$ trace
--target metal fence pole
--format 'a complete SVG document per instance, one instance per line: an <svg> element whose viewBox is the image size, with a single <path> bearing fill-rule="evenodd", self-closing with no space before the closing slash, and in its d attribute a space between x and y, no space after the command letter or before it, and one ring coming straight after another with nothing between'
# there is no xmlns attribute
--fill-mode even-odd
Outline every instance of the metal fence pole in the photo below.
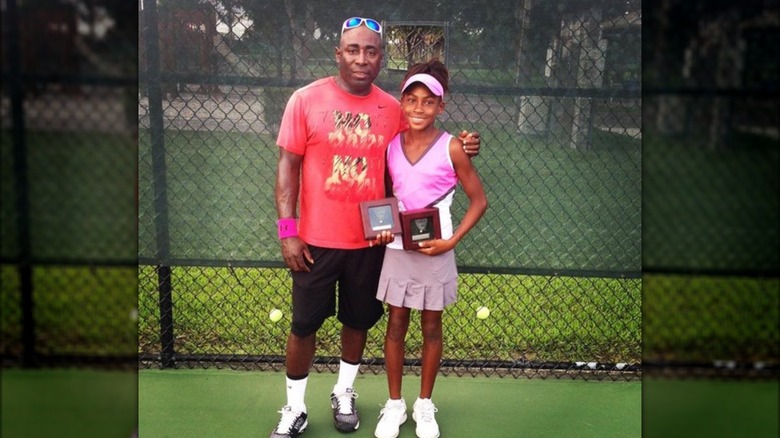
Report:
<svg viewBox="0 0 780 438"><path fill-rule="evenodd" d="M174 334L173 327L174 326L171 275L171 267L162 265L157 267L160 318L161 360L161 364L162 368L170 368L174 366L175 362Z"/></svg>
<svg viewBox="0 0 780 438"><path fill-rule="evenodd" d="M157 266L160 320L161 362L163 368L173 367L175 350L174 340L171 269L168 265L169 255L169 243L165 147L160 72L160 64L158 25L158 18L155 0L143 0L146 26L145 32L147 48L147 87L149 99L150 134L151 138L155 222L156 259L161 264Z"/></svg>
<svg viewBox="0 0 780 438"><path fill-rule="evenodd" d="M21 78L21 66L20 41L17 4L15 0L8 0L4 25L8 31L8 45L9 55L11 115L12 121L11 126L13 147L14 171L14 184L16 191L16 200L18 235L18 268L21 292L22 340L23 347L22 362L24 367L32 367L36 366L34 306L30 247L29 212L28 167L25 134L23 99L23 84Z"/></svg>

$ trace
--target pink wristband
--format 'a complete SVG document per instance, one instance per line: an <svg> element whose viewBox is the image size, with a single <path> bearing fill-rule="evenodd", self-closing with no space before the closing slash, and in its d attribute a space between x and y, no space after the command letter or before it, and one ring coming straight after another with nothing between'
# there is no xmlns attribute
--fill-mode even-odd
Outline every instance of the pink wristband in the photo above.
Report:
<svg viewBox="0 0 780 438"><path fill-rule="evenodd" d="M278 235L279 239L298 236L297 226L297 222L295 218L285 218L277 220L278 230Z"/></svg>

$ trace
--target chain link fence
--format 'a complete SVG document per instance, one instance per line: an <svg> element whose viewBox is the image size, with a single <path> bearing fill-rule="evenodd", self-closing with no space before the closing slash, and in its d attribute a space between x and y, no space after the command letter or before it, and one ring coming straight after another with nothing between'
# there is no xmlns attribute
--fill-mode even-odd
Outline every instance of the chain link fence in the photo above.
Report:
<svg viewBox="0 0 780 438"><path fill-rule="evenodd" d="M79 9L72 1L35 3L10 0L2 1L2 99L0 103L0 162L3 188L0 193L1 321L3 366L85 365L135 367L137 363L137 264L135 183L137 174L136 69L135 23L114 20L136 10L115 2L92 2Z"/></svg>
<svg viewBox="0 0 780 438"><path fill-rule="evenodd" d="M643 363L646 374L672 374L687 376L756 376L777 378L780 367L780 298L778 238L780 180L777 171L780 166L777 57L771 55L779 43L777 2L749 2L743 3L666 1L652 8L643 18L653 31L644 43L643 114Z"/></svg>
<svg viewBox="0 0 780 438"><path fill-rule="evenodd" d="M437 57L449 65L451 91L441 123L448 131L477 130L484 146L476 162L492 206L477 228L460 244L457 252L460 275L459 302L445 313L444 373L528 376L570 376L627 379L640 375L641 345L641 137L640 54L641 14L639 2L546 5L520 2L507 14L485 14L466 2L437 9L429 2L406 2L365 10L340 1L318 3L286 2L284 8L250 2L186 4L182 2L143 2L139 17L141 32L139 178L139 351L142 366L185 367L218 366L283 369L285 342L289 327L291 278L282 262L275 232L274 188L278 150L275 141L283 108L294 89L321 77L337 74L333 52L338 43L341 22L349 15L371 16L383 21L385 56L377 84L395 95L410 63ZM328 321L318 335L317 369L335 369L339 360L338 322ZM365 356L366 370L382 371L385 317L370 333ZM413 321L408 340L407 366L417 373L421 355L420 321ZM461 217L466 207L465 196L455 196L454 217ZM283 310L283 320L273 323L267 315L275 308ZM492 310L488 319L475 318L479 306ZM507 9L502 2L492 2L487 9Z"/></svg>
<svg viewBox="0 0 780 438"><path fill-rule="evenodd" d="M82 8L65 1L33 6L5 0L3 5L1 174L2 346L3 364L119 363L149 367L214 367L283 369L284 344L289 325L291 280L279 256L273 198L278 122L287 99L294 89L337 71L332 58L342 20L354 14L383 20L386 56L377 84L395 95L408 63L437 56L448 64L452 78L443 125L448 131L479 130L484 148L475 160L491 203L489 212L458 248L461 299L445 315L444 374L633 379L646 372L776 376L778 367L778 234L777 61L764 55L777 45L777 11L762 3L707 8L703 2L665 1L647 8L634 1L450 2L443 6L420 1L370 7L335 0L305 3L144 1L128 10L127 2L95 1ZM330 320L319 333L317 370L335 370L338 362L338 326ZM384 319L369 334L364 370L381 372ZM412 319L407 367L417 373L420 355L419 324ZM273 324L267 316L274 307L283 310L283 320ZM454 218L465 210L464 198L456 196ZM489 319L476 319L479 305L491 308ZM641 39L643 20L651 31Z"/></svg>

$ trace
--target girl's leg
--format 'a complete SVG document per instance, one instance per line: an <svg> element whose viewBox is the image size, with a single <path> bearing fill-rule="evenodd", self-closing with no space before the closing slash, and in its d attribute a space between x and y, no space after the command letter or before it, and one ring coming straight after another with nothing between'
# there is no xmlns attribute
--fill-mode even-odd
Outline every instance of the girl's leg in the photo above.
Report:
<svg viewBox="0 0 780 438"><path fill-rule="evenodd" d="M386 333L384 349L388 383L389 394L390 398L396 400L401 398L402 375L405 350L405 338L408 330L410 314L410 309L388 305L389 309L389 320Z"/></svg>
<svg viewBox="0 0 780 438"><path fill-rule="evenodd" d="M443 344L442 335L442 311L422 310L421 322L423 335L422 370L421 377L420 399L430 399L431 397L437 374L439 370L442 353Z"/></svg>

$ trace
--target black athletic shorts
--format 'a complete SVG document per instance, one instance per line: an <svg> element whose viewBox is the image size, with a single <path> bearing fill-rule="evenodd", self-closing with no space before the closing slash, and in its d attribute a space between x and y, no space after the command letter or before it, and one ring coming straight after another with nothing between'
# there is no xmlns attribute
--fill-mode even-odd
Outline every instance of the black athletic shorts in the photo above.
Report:
<svg viewBox="0 0 780 438"><path fill-rule="evenodd" d="M381 301L376 299L377 288L383 262L385 247L381 246L350 250L323 248L309 245L309 250L314 260L314 264L308 264L311 272L292 272L293 283L292 318L291 332L297 336L305 337L315 333L328 317L335 315L342 324L353 329L367 330L374 326L383 315L384 309Z"/></svg>

